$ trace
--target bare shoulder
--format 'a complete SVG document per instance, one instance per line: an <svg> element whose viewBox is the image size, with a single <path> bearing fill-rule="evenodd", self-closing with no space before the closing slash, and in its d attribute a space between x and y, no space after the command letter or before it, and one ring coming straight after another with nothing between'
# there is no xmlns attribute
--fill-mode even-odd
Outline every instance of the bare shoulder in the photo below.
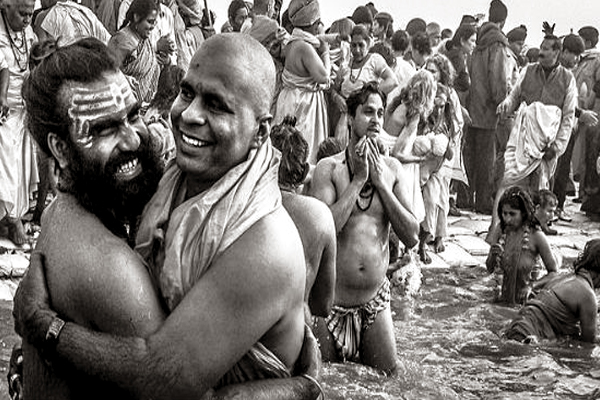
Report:
<svg viewBox="0 0 600 400"><path fill-rule="evenodd" d="M259 275L268 276L279 281L281 277L292 278L287 282L278 282L287 286L293 283L298 277L296 275L298 271L304 272L303 246L299 234L293 221L284 208L280 207L275 211L267 215L258 221L227 249L229 259L237 258L243 259L249 270Z"/></svg>
<svg viewBox="0 0 600 400"><path fill-rule="evenodd" d="M297 194L292 195L286 195L283 200L284 206L299 229L303 226L311 226L312 230L324 234L328 234L332 232L335 236L335 227L330 208L325 203L318 199L313 197Z"/></svg>
<svg viewBox="0 0 600 400"><path fill-rule="evenodd" d="M57 204L45 221L49 224L47 231L40 236L40 249L46 256L47 275L49 288L58 311L80 323L100 330L122 334L148 334L156 328L161 321L163 311L157 294L141 257L127 245L124 240L115 236L92 214L72 203L68 200Z"/></svg>
<svg viewBox="0 0 600 400"><path fill-rule="evenodd" d="M327 172L332 173L335 169L340 167L344 163L345 159L345 153L339 153L334 155L324 158L318 161L315 168L315 173L319 172L321 173L325 173Z"/></svg>

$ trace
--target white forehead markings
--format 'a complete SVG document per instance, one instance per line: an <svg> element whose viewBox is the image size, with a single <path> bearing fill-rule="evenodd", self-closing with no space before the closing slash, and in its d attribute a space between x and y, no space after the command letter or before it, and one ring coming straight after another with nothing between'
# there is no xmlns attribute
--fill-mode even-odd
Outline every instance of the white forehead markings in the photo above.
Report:
<svg viewBox="0 0 600 400"><path fill-rule="evenodd" d="M69 117L75 122L75 128L76 142L87 148L91 147L93 138L90 134L89 129L89 125L90 121L103 115L118 111L125 108L125 99L133 95L130 87L126 80L118 83L113 82L104 87L98 88L76 87L72 89L71 103L68 110Z"/></svg>

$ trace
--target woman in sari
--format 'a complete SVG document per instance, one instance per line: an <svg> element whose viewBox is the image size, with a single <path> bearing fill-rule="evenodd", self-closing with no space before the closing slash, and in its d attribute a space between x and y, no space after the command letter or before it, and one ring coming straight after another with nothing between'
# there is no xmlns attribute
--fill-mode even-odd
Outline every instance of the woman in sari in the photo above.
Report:
<svg viewBox="0 0 600 400"><path fill-rule="evenodd" d="M148 103L152 100L157 88L160 71L160 66L156 57L155 50L150 40L151 33L156 23L159 10L159 4L152 0L134 0L129 9L122 27L109 41L108 46L115 54L124 74L134 79L134 86L142 102Z"/></svg>

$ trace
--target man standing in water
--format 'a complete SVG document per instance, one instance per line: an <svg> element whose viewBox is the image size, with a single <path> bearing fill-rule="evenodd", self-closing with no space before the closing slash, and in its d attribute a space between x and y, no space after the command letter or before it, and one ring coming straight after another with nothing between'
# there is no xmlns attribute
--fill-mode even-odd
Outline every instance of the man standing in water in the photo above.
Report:
<svg viewBox="0 0 600 400"><path fill-rule="evenodd" d="M102 286L108 277L101 276L91 280L89 292L75 283L72 288L82 291L78 304L60 297L48 271L48 285L54 308L77 323L65 322L50 310L41 267L32 265L15 298L16 328L48 359L102 380L141 398L197 398L210 389L245 381L288 376L298 372L297 360L301 350L304 331L303 301L305 270L302 245L292 221L282 208L277 185L277 167L269 139L271 117L268 113L274 82L274 69L270 56L259 43L245 35L218 35L205 42L192 61L172 111L177 148L177 164L171 163L153 199L148 203L137 237L137 249L143 256L171 313L163 323L159 310L152 315L140 313L143 319L152 320L147 331L128 330L125 334L141 337L118 337L88 331L102 323L103 331L120 333L108 311L118 314L124 297L134 304L139 295L151 299L152 287L138 278L133 287L108 301L114 308L93 314L93 303L114 296L111 288ZM124 151L126 143L133 148L142 129L134 115L137 107L120 72L115 68L88 83L84 78L68 80L55 91L69 127L61 129L81 152L98 157L117 156L115 178L133 177L141 173L138 159ZM288 388L279 380L268 398L313 398L302 386L316 382L311 376ZM89 108L94 99L104 99L112 114L97 116L99 108ZM42 250L53 251L48 269L64 266L56 248ZM249 399L265 393L264 380L252 386L256 391L241 395ZM94 257L104 256L103 240L79 250L85 260L89 247L102 246ZM109 259L96 266L100 275L113 260L109 251ZM66 152L70 146L55 138L56 146ZM122 267L114 272L127 274L129 269ZM125 280L112 279L114 285L122 285ZM102 142L115 145L111 152ZM123 324L133 323L125 316ZM77 238L67 243L80 243Z"/></svg>
<svg viewBox="0 0 600 400"><path fill-rule="evenodd" d="M372 82L351 94L347 100L350 126L350 140L346 152L323 159L318 163L314 173L311 194L329 205L334 218L338 241L335 297L333 311L326 319L319 318L315 328L325 360L335 361L348 360L357 361L387 372L393 372L397 369L396 347L390 307L390 288L386 273L389 261L389 245L390 225L403 243L409 248L416 246L419 228L418 221L407 209L409 202L405 197L398 179L400 166L396 159L382 155L377 138L382 127L385 104L385 96L379 89L376 83Z"/></svg>

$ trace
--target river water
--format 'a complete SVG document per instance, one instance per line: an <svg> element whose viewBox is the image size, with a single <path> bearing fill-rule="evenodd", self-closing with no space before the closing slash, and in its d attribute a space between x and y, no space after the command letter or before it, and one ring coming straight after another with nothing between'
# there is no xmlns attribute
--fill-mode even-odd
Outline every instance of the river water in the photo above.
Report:
<svg viewBox="0 0 600 400"><path fill-rule="evenodd" d="M325 364L322 376L324 390L328 399L509 399L600 399L600 346L567 341L526 345L500 338L501 330L518 314L518 309L493 303L498 289L497 277L488 275L484 266L475 267L422 268L423 279L419 293L414 296L401 296L396 289L392 297L392 305L399 358L403 367L399 375L394 377L384 377L370 368L352 363L340 364Z"/></svg>

